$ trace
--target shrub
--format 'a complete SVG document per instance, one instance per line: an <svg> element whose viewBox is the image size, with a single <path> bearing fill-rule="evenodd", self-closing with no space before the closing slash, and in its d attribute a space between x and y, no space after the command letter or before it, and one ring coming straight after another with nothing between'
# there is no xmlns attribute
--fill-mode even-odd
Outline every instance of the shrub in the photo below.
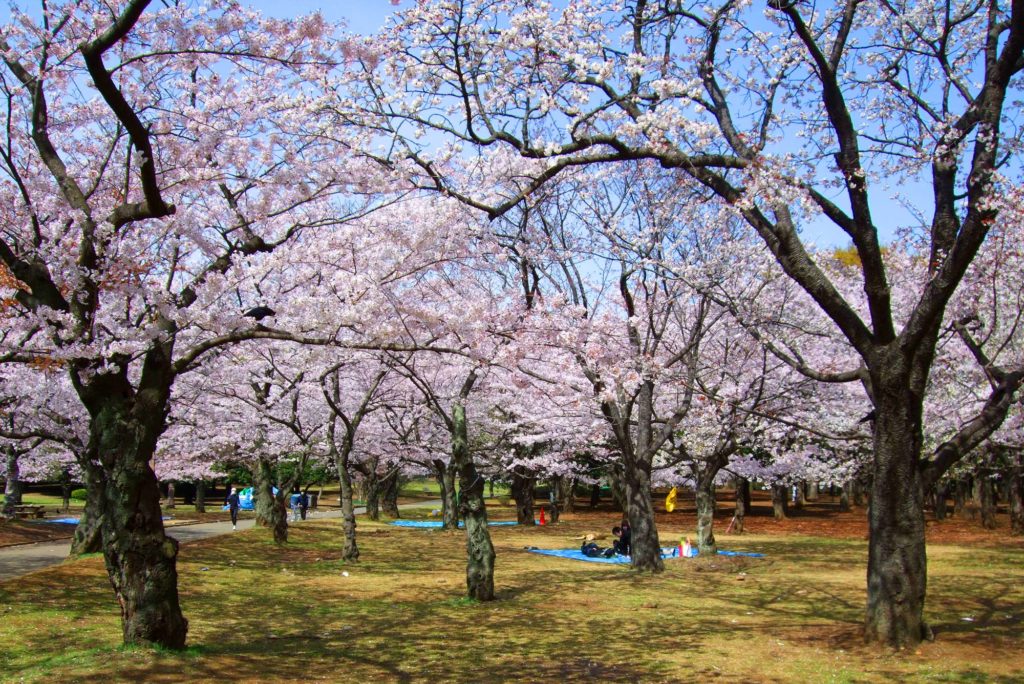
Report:
<svg viewBox="0 0 1024 684"><path fill-rule="evenodd" d="M86 489L82 488L72 490L70 497L72 500L81 501L85 501L87 498Z"/></svg>

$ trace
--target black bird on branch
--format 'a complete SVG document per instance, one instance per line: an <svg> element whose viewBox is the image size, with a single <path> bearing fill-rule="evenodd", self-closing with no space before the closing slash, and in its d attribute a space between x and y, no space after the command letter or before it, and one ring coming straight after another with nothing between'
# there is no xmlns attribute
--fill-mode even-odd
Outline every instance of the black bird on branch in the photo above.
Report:
<svg viewBox="0 0 1024 684"><path fill-rule="evenodd" d="M264 305L260 305L250 309L243 314L243 316L253 318L257 321L261 321L265 318L276 315L275 311L269 307Z"/></svg>

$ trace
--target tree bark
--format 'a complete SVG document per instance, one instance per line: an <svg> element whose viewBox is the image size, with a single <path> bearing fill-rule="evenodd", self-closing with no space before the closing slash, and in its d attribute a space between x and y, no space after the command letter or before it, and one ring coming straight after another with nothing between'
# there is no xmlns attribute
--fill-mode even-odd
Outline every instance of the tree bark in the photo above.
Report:
<svg viewBox="0 0 1024 684"><path fill-rule="evenodd" d="M975 496L980 514L981 525L986 529L995 529L997 524L996 521L996 506L993 480L986 474L981 474L975 480Z"/></svg>
<svg viewBox="0 0 1024 684"><path fill-rule="evenodd" d="M354 510L353 489L348 464L348 454L346 449L336 455L336 466L340 481L341 492L342 524L344 536L342 560L349 562L357 562L360 554L357 544L356 532L357 526Z"/></svg>
<svg viewBox="0 0 1024 684"><path fill-rule="evenodd" d="M536 479L528 474L521 474L518 468L512 470L511 493L516 505L517 522L521 525L535 526L534 502L534 490Z"/></svg>
<svg viewBox="0 0 1024 684"><path fill-rule="evenodd" d="M750 487L750 482L745 478L737 476L735 479L735 487L736 501L734 517L733 530L737 534L742 534L744 531L745 515L749 505Z"/></svg>
<svg viewBox="0 0 1024 684"><path fill-rule="evenodd" d="M168 481L167 486L167 496L166 500L163 505L163 507L169 509L173 509L176 507L175 500L175 481Z"/></svg>
<svg viewBox="0 0 1024 684"><path fill-rule="evenodd" d="M79 393L90 413L90 436L83 462L99 464L104 485L100 497L100 523L106 569L120 606L124 644L155 644L166 648L181 649L185 645L188 623L182 614L178 596L176 562L179 543L166 535L162 521L158 480L150 466L159 436L163 430L170 381L140 390L138 399L123 372L104 374Z"/></svg>
<svg viewBox="0 0 1024 684"><path fill-rule="evenodd" d="M802 481L795 486L795 491L796 495L794 503L795 508L799 510L803 509L806 503L806 483Z"/></svg>
<svg viewBox="0 0 1024 684"><path fill-rule="evenodd" d="M967 504L969 485L964 479L957 479L954 484L953 492L954 504L954 515L959 518L969 518L969 508Z"/></svg>
<svg viewBox="0 0 1024 684"><path fill-rule="evenodd" d="M86 500L73 534L70 552L70 557L76 557L84 554L101 552L103 548L102 539L102 523L104 491L105 484L102 473L102 469L89 463L83 463L83 471L86 487Z"/></svg>
<svg viewBox="0 0 1024 684"><path fill-rule="evenodd" d="M196 488L195 503L195 510L200 513L205 513L206 507L206 480L200 479L195 484Z"/></svg>
<svg viewBox="0 0 1024 684"><path fill-rule="evenodd" d="M575 512L575 479L570 478L567 482L563 480L563 495L561 500L563 501L563 512L571 514Z"/></svg>
<svg viewBox="0 0 1024 684"><path fill-rule="evenodd" d="M391 518L396 519L401 517L400 511L397 503L400 487L400 480L398 471L396 469L392 474L382 480L382 488L381 505L383 513Z"/></svg>
<svg viewBox="0 0 1024 684"><path fill-rule="evenodd" d="M839 508L840 512L849 512L851 509L851 504L849 492L850 486L850 482L847 482L839 487Z"/></svg>
<svg viewBox="0 0 1024 684"><path fill-rule="evenodd" d="M561 511L561 496L562 482L563 478L560 476L552 476L549 481L549 524L558 524Z"/></svg>
<svg viewBox="0 0 1024 684"><path fill-rule="evenodd" d="M939 521L945 520L948 515L948 505L947 501L948 491L948 484L943 482L936 485L934 492L934 511L935 519Z"/></svg>
<svg viewBox="0 0 1024 684"><path fill-rule="evenodd" d="M782 484L774 484L771 489L772 497L773 515L776 520L782 520L787 518L787 486Z"/></svg>
<svg viewBox="0 0 1024 684"><path fill-rule="evenodd" d="M714 536L713 527L715 508L715 488L713 476L711 478L699 477L696 489L697 543L700 554L705 555L717 555L717 544Z"/></svg>
<svg viewBox="0 0 1024 684"><path fill-rule="evenodd" d="M21 504L23 487L20 479L19 454L12 444L5 445L6 469L5 500L1 515L6 518L14 518L16 506Z"/></svg>
<svg viewBox="0 0 1024 684"><path fill-rule="evenodd" d="M595 508L599 504L600 500L600 483L599 482L592 484L591 488L590 501L590 507Z"/></svg>
<svg viewBox="0 0 1024 684"><path fill-rule="evenodd" d="M288 520L286 498L290 493L290 488L279 487L276 496L273 492L274 484L273 467L269 460L259 457L253 475L255 499L256 525L263 527L267 527L271 529L275 543L281 545L288 542Z"/></svg>
<svg viewBox="0 0 1024 684"><path fill-rule="evenodd" d="M1024 450L1015 449L1011 459L1009 481L1009 491L1008 496L1010 512L1010 526L1012 535L1024 535Z"/></svg>
<svg viewBox="0 0 1024 684"><path fill-rule="evenodd" d="M807 501L817 501L820 495L819 492L819 486L817 482L810 482L806 484L806 495L805 497Z"/></svg>
<svg viewBox="0 0 1024 684"><path fill-rule="evenodd" d="M867 641L897 648L911 647L932 636L923 615L927 576L922 476L917 466L922 446L921 398L910 395L909 383L902 377L889 377L880 374L872 377L876 398L876 419L874 423L874 464L869 513L869 548L865 634Z"/></svg>
<svg viewBox="0 0 1024 684"><path fill-rule="evenodd" d="M467 546L467 586L468 596L479 601L490 601L494 599L494 571L495 551L488 531L486 508L484 497L484 480L476 470L469 448L465 408L458 400L452 407L452 460L458 470L460 490L460 514L465 523Z"/></svg>
<svg viewBox="0 0 1024 684"><path fill-rule="evenodd" d="M380 517L381 487L381 483L375 467L371 467L365 464L359 464L356 467L363 476L363 490L366 514L370 520L378 521Z"/></svg>
<svg viewBox="0 0 1024 684"><path fill-rule="evenodd" d="M664 568L658 536L654 521L654 509L651 493L650 478L647 470L626 465L623 476L623 491L626 505L625 510L631 528L632 540L632 548L631 565L634 569L649 572L661 572Z"/></svg>

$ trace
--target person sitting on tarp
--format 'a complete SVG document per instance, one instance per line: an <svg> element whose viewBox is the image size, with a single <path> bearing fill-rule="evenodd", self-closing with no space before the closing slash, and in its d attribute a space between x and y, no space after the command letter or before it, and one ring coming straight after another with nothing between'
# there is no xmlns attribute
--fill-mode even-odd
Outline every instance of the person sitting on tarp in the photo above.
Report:
<svg viewBox="0 0 1024 684"><path fill-rule="evenodd" d="M627 556L631 556L631 530L626 522L622 527L618 526L612 527L612 533L616 538L612 547L617 554Z"/></svg>
<svg viewBox="0 0 1024 684"><path fill-rule="evenodd" d="M599 546L595 541L595 534L587 534L581 546L580 550L585 556L592 557L602 557L609 558L615 556L615 550L612 548L604 548Z"/></svg>

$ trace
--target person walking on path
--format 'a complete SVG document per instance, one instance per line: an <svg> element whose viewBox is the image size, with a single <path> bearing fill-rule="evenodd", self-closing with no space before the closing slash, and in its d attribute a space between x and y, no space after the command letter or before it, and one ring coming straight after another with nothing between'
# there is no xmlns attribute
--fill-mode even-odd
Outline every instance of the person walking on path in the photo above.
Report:
<svg viewBox="0 0 1024 684"><path fill-rule="evenodd" d="M238 513L240 508L240 499L236 488L232 487L229 495L227 499L227 504L229 508L233 530L237 530Z"/></svg>
<svg viewBox="0 0 1024 684"><path fill-rule="evenodd" d="M305 491L301 493L299 502L300 510L300 515L302 520L306 520L309 503L309 496Z"/></svg>

